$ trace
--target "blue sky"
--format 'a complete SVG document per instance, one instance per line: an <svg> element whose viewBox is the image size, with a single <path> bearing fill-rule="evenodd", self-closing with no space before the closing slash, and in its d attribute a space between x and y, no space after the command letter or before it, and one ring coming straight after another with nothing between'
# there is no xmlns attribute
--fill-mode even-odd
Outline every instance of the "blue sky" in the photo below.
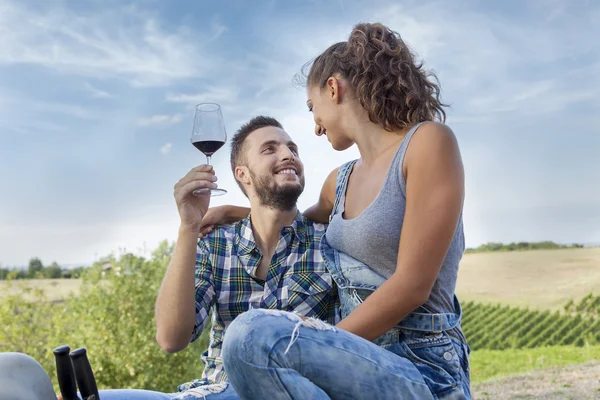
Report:
<svg viewBox="0 0 600 400"><path fill-rule="evenodd" d="M45 263L87 263L116 251L148 252L164 239L175 240L179 220L172 194L174 184L190 169L206 160L189 142L194 104L208 100L222 104L229 138L241 124L259 113L277 117L299 145L307 174L307 187L298 204L302 210L314 202L327 173L345 161L359 156L355 147L342 153L332 150L325 138L314 136L312 117L305 107L305 92L291 84L293 76L308 61L331 44L346 38L355 23L380 21L397 31L440 78L444 100L452 105L447 122L458 137L466 169L465 233L468 247L491 241L600 242L600 4L593 1L374 1L368 4L362 1L152 1L30 1L0 0L0 264L21 266L36 255ZM213 204L247 204L229 171L227 145L212 158L221 185L230 194L213 200Z"/></svg>

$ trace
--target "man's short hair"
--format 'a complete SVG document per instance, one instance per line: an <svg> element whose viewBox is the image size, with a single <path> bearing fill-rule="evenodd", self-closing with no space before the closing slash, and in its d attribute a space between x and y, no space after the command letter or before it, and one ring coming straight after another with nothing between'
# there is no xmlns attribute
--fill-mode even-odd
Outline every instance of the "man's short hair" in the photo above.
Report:
<svg viewBox="0 0 600 400"><path fill-rule="evenodd" d="M268 127L270 126L283 129L282 125L274 118L266 116L256 116L245 124L241 126L231 139L231 149L230 160L232 171L235 177L235 167L242 165L247 165L247 161L244 146L246 138L253 132L261 128ZM236 178L235 180L243 193L247 196L242 184Z"/></svg>

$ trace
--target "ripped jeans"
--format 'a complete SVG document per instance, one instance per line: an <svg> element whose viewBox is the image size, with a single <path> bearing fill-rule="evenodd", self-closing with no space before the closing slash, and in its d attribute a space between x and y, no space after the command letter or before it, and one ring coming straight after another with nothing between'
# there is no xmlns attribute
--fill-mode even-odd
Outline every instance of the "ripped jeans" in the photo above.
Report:
<svg viewBox="0 0 600 400"><path fill-rule="evenodd" d="M99 396L101 400L238 400L239 398L231 385L227 383L207 385L181 392L173 393L165 393L146 390L128 389L99 390Z"/></svg>
<svg viewBox="0 0 600 400"><path fill-rule="evenodd" d="M238 316L226 331L223 349L224 364L230 381L242 399L312 399L434 399L421 375L411 362L366 340L318 320L311 319L304 321L294 314L276 310L255 309Z"/></svg>
<svg viewBox="0 0 600 400"><path fill-rule="evenodd" d="M225 334L222 354L229 381L242 399L467 399L471 399L468 351L468 344L450 337L448 331L459 326L462 312L456 298L455 313L432 314L422 308L414 311L388 332L372 342L316 319L303 319L292 313L276 310L255 309L241 314L230 325ZM321 243L324 259L339 288L342 312L344 318L382 283L384 279L362 264L330 249L324 236Z"/></svg>

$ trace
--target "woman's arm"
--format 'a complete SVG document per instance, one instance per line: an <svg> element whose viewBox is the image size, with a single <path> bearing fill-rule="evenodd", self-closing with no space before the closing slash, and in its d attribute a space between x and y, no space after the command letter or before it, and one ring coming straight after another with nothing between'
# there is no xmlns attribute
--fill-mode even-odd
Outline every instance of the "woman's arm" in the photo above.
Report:
<svg viewBox="0 0 600 400"><path fill-rule="evenodd" d="M304 211L303 215L307 218L320 223L328 223L330 214L331 214L335 200L336 179L339 168L336 168L328 175L321 190L318 202Z"/></svg>
<svg viewBox="0 0 600 400"><path fill-rule="evenodd" d="M207 235L213 230L215 226L234 223L248 217L251 208L231 205L223 205L210 208L208 210L205 216L204 216L198 237L202 238Z"/></svg>
<svg viewBox="0 0 600 400"><path fill-rule="evenodd" d="M209 208L209 209L203 220L200 232L198 236L201 238L207 235L217 226L236 222L247 217L250 212L250 208L230 205L224 205L220 206ZM318 202L304 211L303 215L307 218L319 223L328 223L335 199L335 192L337 173L339 168L335 168L328 176L325 181L320 194Z"/></svg>
<svg viewBox="0 0 600 400"><path fill-rule="evenodd" d="M442 124L428 123L422 126L419 133L412 140L405 158L403 167L406 178L406 195L407 201L399 248L396 270L394 274L346 318L336 326L369 340L374 340L389 330L411 312L427 301L451 242L456 229L464 198L464 170L456 138L450 128Z"/></svg>

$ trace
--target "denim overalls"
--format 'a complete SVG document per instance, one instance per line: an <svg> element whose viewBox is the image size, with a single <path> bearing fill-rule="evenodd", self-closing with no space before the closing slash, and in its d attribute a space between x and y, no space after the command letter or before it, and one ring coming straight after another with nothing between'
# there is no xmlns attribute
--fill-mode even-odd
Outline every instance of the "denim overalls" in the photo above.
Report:
<svg viewBox="0 0 600 400"><path fill-rule="evenodd" d="M431 313L425 307L420 307L411 313L386 333L373 341L377 345L413 362L419 370L433 394L441 399L470 399L470 383L468 355L470 351L468 344L451 337L447 332L459 325L462 315L461 306L456 296L454 296L455 313ZM365 264L329 246L326 233L321 239L320 248L325 263L337 285L341 304L341 317L345 318L385 281L385 278L372 270ZM338 212L342 185L352 169L353 162L349 162L340 167L337 178L336 195L332 216Z"/></svg>

